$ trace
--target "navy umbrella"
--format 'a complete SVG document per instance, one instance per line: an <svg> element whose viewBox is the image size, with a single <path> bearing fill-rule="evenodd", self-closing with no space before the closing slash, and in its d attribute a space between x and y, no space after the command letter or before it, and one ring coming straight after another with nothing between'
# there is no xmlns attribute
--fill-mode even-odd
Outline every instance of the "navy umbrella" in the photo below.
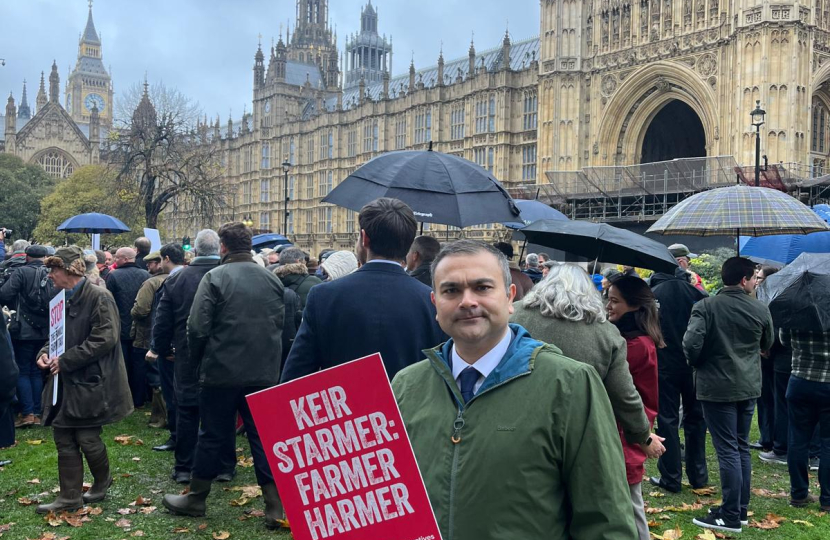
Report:
<svg viewBox="0 0 830 540"><path fill-rule="evenodd" d="M105 214L95 213L88 213L71 217L62 223L56 230L69 233L80 233L95 234L116 233L129 232L130 228L116 218Z"/></svg>
<svg viewBox="0 0 830 540"><path fill-rule="evenodd" d="M607 224L583 221L540 220L520 230L531 243L560 250L590 259L596 259L600 262L608 262L671 273L677 268L677 262L665 245L628 230L617 228Z"/></svg>
<svg viewBox="0 0 830 540"><path fill-rule="evenodd" d="M286 237L282 235L274 233L265 233L263 234L255 235L252 239L252 246L254 250L258 252L266 248L270 248L272 249L280 245L291 244L290 240Z"/></svg>
<svg viewBox="0 0 830 540"><path fill-rule="evenodd" d="M504 222L505 226L512 229L520 229L536 221L543 220L569 220L566 215L551 207L537 200L513 199L521 213L519 217L521 221Z"/></svg>
<svg viewBox="0 0 830 540"><path fill-rule="evenodd" d="M803 253L784 269L767 278L757 290L758 299L768 304L776 327L821 332L830 330L830 254Z"/></svg>
<svg viewBox="0 0 830 540"><path fill-rule="evenodd" d="M323 201L359 212L363 206L380 197L396 198L410 206L419 222L443 224L461 228L480 224L518 221L520 211L510 196L489 172L476 164L453 155L430 151L404 151L390 152L374 158L350 175L325 197Z"/></svg>

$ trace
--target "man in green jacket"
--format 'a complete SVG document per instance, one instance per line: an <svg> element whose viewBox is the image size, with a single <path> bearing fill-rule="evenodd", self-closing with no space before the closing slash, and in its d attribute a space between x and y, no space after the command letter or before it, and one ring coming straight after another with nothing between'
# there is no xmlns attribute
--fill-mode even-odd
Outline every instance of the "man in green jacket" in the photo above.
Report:
<svg viewBox="0 0 830 540"><path fill-rule="evenodd" d="M201 424L195 451L189 493L182 495L164 495L163 505L175 515L204 516L212 481L223 471L223 457L234 451L237 412L242 416L251 449L257 482L261 486L265 503L265 523L268 528L278 528L284 513L259 435L246 400L246 395L275 385L279 382L283 323L284 318L283 285L275 275L255 263L251 254L252 231L239 222L223 225L219 230L221 263L201 279L193 301L187 325L187 339L190 361L199 367L199 405Z"/></svg>
<svg viewBox="0 0 830 540"><path fill-rule="evenodd" d="M771 348L774 338L773 322L768 308L750 295L755 291L757 272L754 262L740 257L733 257L724 262L721 271L724 287L716 296L705 298L694 305L688 327L683 339L683 350L689 365L694 368L696 395L703 407L704 416L718 457L723 497L723 505L709 510L709 515L692 520L698 526L732 532L741 532L742 526L747 524L751 482L751 458L749 448L749 433L756 400L762 394L761 353Z"/></svg>
<svg viewBox="0 0 830 540"><path fill-rule="evenodd" d="M636 535L621 446L609 400L594 368L562 356L556 347L534 340L520 325L507 325L515 292L506 258L496 249L479 242L463 240L444 247L433 264L433 300L441 327L453 339L425 353L428 358L399 372L392 384L444 540L497 540L632 539Z"/></svg>

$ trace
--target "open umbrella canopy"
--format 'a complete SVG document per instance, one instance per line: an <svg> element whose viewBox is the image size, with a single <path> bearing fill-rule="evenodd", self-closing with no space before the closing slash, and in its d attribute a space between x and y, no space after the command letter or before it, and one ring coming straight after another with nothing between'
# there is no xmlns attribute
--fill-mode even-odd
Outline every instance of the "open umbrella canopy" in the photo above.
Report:
<svg viewBox="0 0 830 540"><path fill-rule="evenodd" d="M804 235L783 235L756 237L741 237L739 241L742 255L777 261L784 264L789 264L802 253L830 253L830 232L820 232ZM822 204L814 206L812 210L822 219L826 222L830 222L830 206Z"/></svg>
<svg viewBox="0 0 830 540"><path fill-rule="evenodd" d="M582 221L540 220L520 230L529 242L557 249L590 259L597 259L601 262L608 262L671 273L677 268L676 259L663 244L633 232L606 224Z"/></svg>
<svg viewBox="0 0 830 540"><path fill-rule="evenodd" d="M71 217L62 223L56 230L69 233L103 234L110 233L118 233L129 232L130 228L126 226L123 222L114 217L105 214L95 213L88 213Z"/></svg>
<svg viewBox="0 0 830 540"><path fill-rule="evenodd" d="M266 248L274 248L277 246L287 244L291 244L290 240L286 237L282 235L274 233L265 233L263 234L255 235L252 239L252 246L254 250L258 252Z"/></svg>
<svg viewBox="0 0 830 540"><path fill-rule="evenodd" d="M471 162L456 156L429 151L400 151L387 153L373 159L355 171L328 194L322 201L358 211L366 204L380 197L389 197L399 199L411 207L417 219L422 222L449 225L461 228L479 224L517 221L520 211L509 195L487 170Z"/></svg>
<svg viewBox="0 0 830 540"><path fill-rule="evenodd" d="M768 188L737 185L702 192L686 199L675 206L655 223L647 232L669 235L722 236L740 235L757 236L788 234L805 234L830 230L826 222L808 207L796 199L780 191Z"/></svg>
<svg viewBox="0 0 830 540"><path fill-rule="evenodd" d="M567 216L559 211L537 200L513 199L521 213L519 217L522 221L515 221L504 223L505 226L512 229L520 229L538 220L568 220Z"/></svg>
<svg viewBox="0 0 830 540"><path fill-rule="evenodd" d="M766 279L757 290L758 299L768 304L776 327L815 331L830 331L830 254L820 254L804 253L782 270Z"/></svg>

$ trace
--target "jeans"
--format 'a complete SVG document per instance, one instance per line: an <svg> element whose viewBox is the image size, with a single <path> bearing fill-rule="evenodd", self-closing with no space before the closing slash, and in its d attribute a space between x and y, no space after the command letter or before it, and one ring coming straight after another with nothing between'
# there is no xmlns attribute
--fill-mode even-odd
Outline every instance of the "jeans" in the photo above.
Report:
<svg viewBox="0 0 830 540"><path fill-rule="evenodd" d="M656 434L665 438L664 445L667 451L658 459L658 469L664 484L670 489L681 490L682 468L679 431L681 399L683 407L683 423L686 447L685 448L686 473L692 487L699 488L707 485L709 481L705 454L706 434L706 424L701 406L696 398L694 381L691 373L667 373L659 372L659 407Z"/></svg>
<svg viewBox="0 0 830 540"><path fill-rule="evenodd" d="M746 510L749 504L751 483L751 458L749 448L749 436L756 399L737 402L702 402L706 421L718 459L720 474L723 500L720 511L723 518L728 522L740 522L741 510Z"/></svg>
<svg viewBox="0 0 830 540"><path fill-rule="evenodd" d="M15 359L19 369L19 376L17 384L17 393L20 409L20 414L25 416L31 414L40 415L42 411L41 402L41 395L43 387L43 375L36 364L37 355L45 342L41 340L13 340Z"/></svg>
<svg viewBox="0 0 830 540"><path fill-rule="evenodd" d="M160 377L160 384L167 410L167 423L171 438L176 441L176 425L177 403L175 390L174 373L174 362L160 357L154 364L157 364Z"/></svg>
<svg viewBox="0 0 830 540"><path fill-rule="evenodd" d="M128 377L129 385L132 395L134 407L138 408L143 406L147 397L147 374L146 349L141 349L133 347L133 340L121 340L121 346Z"/></svg>
<svg viewBox="0 0 830 540"><path fill-rule="evenodd" d="M811 381L791 375L786 395L789 407L789 450L787 458L791 484L791 498L799 500L807 497L809 490L809 448L811 439L813 439L816 426L820 428L820 461L818 478L821 490L820 501L822 506L830 506L830 382L824 383Z"/></svg>
<svg viewBox="0 0 830 540"><path fill-rule="evenodd" d="M237 411L242 416L254 463L255 473L259 486L274 482L259 435L245 397L248 394L263 390L264 387L230 388L203 387L200 392L199 403L201 425L195 450L192 474L195 479L212 480L221 473L226 465L221 458L235 452L236 426Z"/></svg>
<svg viewBox="0 0 830 540"><path fill-rule="evenodd" d="M775 403L774 378L775 374L773 370L772 359L762 359L761 363L762 371L762 394L757 403L757 420L760 433L760 444L765 450L773 448L774 444L775 426L776 417L775 414Z"/></svg>

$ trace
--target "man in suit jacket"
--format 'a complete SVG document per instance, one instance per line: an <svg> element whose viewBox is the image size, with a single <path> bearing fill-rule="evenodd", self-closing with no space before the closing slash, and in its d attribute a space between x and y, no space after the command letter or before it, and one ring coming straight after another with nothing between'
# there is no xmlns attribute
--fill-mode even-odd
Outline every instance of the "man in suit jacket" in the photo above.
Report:
<svg viewBox="0 0 830 540"><path fill-rule="evenodd" d="M411 208L397 199L381 198L366 205L359 214L360 236L356 249L361 268L346 277L315 287L310 291L303 315L303 320L283 369L281 381L285 382L380 351L390 380L401 369L422 359L422 350L436 346L447 339L437 322L435 309L430 299L431 288L408 275L402 266L416 233L417 223Z"/></svg>

